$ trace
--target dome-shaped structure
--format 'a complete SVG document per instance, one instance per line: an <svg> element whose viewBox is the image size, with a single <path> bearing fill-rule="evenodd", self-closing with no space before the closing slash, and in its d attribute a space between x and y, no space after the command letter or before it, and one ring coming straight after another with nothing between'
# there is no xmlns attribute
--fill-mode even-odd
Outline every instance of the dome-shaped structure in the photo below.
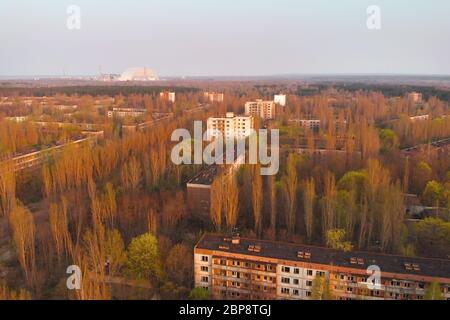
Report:
<svg viewBox="0 0 450 320"><path fill-rule="evenodd" d="M119 81L154 81L159 80L159 79L156 73L152 70L148 68L144 67L142 68L130 68L128 69L120 76Z"/></svg>

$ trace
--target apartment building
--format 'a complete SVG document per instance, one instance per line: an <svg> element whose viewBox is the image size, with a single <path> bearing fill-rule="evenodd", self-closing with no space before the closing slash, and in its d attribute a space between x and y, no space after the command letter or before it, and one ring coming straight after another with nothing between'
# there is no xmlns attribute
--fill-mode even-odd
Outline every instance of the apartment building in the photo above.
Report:
<svg viewBox="0 0 450 320"><path fill-rule="evenodd" d="M226 162L226 153L222 155L224 164L220 165L216 164L211 165L201 171L186 183L188 206L193 215L204 218L209 221L210 217L211 203L212 202L211 195L212 185L216 177L220 174L224 174L226 175L231 174L237 170L245 161L245 152L242 154L238 154L236 148L233 155L235 161L231 164Z"/></svg>
<svg viewBox="0 0 450 320"><path fill-rule="evenodd" d="M232 112L228 112L224 118L220 117L212 117L207 120L207 133L208 139L215 138L222 136L225 140L232 139L242 139L250 136L254 127L254 120L253 116L237 116Z"/></svg>
<svg viewBox="0 0 450 320"><path fill-rule="evenodd" d="M160 98L163 100L168 101L174 103L176 99L176 95L175 92L163 91L165 92L160 92Z"/></svg>
<svg viewBox="0 0 450 320"><path fill-rule="evenodd" d="M245 114L247 115L251 115L265 120L269 119L273 119L275 116L275 106L276 108L275 102L271 101L264 101L259 99L255 101L246 102L245 107Z"/></svg>
<svg viewBox="0 0 450 320"><path fill-rule="evenodd" d="M407 96L410 101L414 103L418 103L422 102L423 98L423 95L420 93L416 92L412 92L407 95L409 96Z"/></svg>
<svg viewBox="0 0 450 320"><path fill-rule="evenodd" d="M317 130L319 129L321 125L321 121L317 119L292 119L288 122L294 123L299 126L301 127L308 128L312 130Z"/></svg>
<svg viewBox="0 0 450 320"><path fill-rule="evenodd" d="M274 95L274 103L279 104L279 105L284 107L285 105L286 107L286 95L280 94L278 95Z"/></svg>
<svg viewBox="0 0 450 320"><path fill-rule="evenodd" d="M219 103L224 101L224 95L223 93L209 92L204 92L204 98L208 100L209 102L213 103L217 102Z"/></svg>
<svg viewBox="0 0 450 320"><path fill-rule="evenodd" d="M108 111L107 116L111 118L114 117L120 118L124 118L128 117L135 118L143 116L147 113L147 109L127 108L113 108L113 110L112 111Z"/></svg>
<svg viewBox="0 0 450 320"><path fill-rule="evenodd" d="M428 287L433 282L439 283L445 298L450 301L450 260L417 258L362 252L344 252L326 248L285 243L205 234L194 248L194 260L195 286L204 288L210 291L214 299L280 299L307 300L311 299L314 279L319 276L328 280L333 294L337 299L346 300L366 299L373 300L422 300ZM370 280L372 273L367 271L370 266L378 266L381 271L380 282L375 288Z"/></svg>

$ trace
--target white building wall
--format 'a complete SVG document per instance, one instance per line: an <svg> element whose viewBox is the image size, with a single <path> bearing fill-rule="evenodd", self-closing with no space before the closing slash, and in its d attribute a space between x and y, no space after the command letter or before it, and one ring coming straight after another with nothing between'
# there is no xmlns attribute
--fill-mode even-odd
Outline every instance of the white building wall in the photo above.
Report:
<svg viewBox="0 0 450 320"><path fill-rule="evenodd" d="M194 254L194 277L195 287L201 287L208 288L211 292L212 286L212 255ZM208 261L204 261L205 258ZM206 279L207 277L207 281L205 281Z"/></svg>
<svg viewBox="0 0 450 320"><path fill-rule="evenodd" d="M286 95L275 95L274 98L274 102L280 105L281 106L286 106Z"/></svg>

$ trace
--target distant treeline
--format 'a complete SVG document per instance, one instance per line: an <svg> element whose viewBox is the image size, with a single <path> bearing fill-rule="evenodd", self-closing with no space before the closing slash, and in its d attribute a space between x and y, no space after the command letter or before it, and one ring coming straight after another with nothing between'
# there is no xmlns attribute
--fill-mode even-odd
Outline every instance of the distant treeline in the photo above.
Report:
<svg viewBox="0 0 450 320"><path fill-rule="evenodd" d="M389 97L403 96L408 93L415 91L423 94L424 99L428 99L434 96L443 101L450 101L450 90L429 86L401 85L379 84L357 83L343 83L339 84L322 84L312 87L306 88L299 86L297 94L300 96L306 96L319 94L321 92L326 89L333 88L340 90L345 90L350 92L363 91L367 92L370 91L376 91L381 92L384 96Z"/></svg>
<svg viewBox="0 0 450 320"><path fill-rule="evenodd" d="M34 96L38 97L47 96L52 96L56 94L77 95L106 96L112 96L121 94L125 96L136 94L158 94L159 92L167 90L179 93L198 92L199 88L187 87L183 87L143 86L66 86L64 87L47 87L25 88L14 87L4 88L6 87L0 88L0 95L7 96L15 95L18 96Z"/></svg>

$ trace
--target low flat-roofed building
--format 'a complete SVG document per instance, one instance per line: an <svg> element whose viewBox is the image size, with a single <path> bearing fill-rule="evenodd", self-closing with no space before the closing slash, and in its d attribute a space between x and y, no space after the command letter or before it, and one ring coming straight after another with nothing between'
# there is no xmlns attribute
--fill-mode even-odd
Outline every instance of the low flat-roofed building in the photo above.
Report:
<svg viewBox="0 0 450 320"><path fill-rule="evenodd" d="M450 300L450 259L432 259L400 256L369 252L345 252L322 247L218 235L205 234L194 248L194 262L195 286L204 288L210 291L214 299L287 299L308 300L312 298L313 281L318 276L324 277L328 282L335 298L344 300L357 299L386 300L422 300L430 284L436 282L440 284L445 298ZM375 265L381 272L378 284L369 281Z"/></svg>
<svg viewBox="0 0 450 320"><path fill-rule="evenodd" d="M187 191L188 205L191 211L195 215L202 216L206 217L209 216L211 203L211 188L212 184L220 169L218 165L212 165L198 173L195 177L188 181L187 186Z"/></svg>
<svg viewBox="0 0 450 320"><path fill-rule="evenodd" d="M297 125L301 127L318 130L320 128L321 124L321 120L315 119L292 119L288 121Z"/></svg>
<svg viewBox="0 0 450 320"><path fill-rule="evenodd" d="M412 116L409 118L412 122L419 121L425 121L430 119L430 115L426 114L427 115Z"/></svg>
<svg viewBox="0 0 450 320"><path fill-rule="evenodd" d="M147 112L147 110L145 109L131 108L113 108L113 110L112 111L108 111L107 115L111 118L113 117L122 118L130 117L131 118L135 118L144 116Z"/></svg>

